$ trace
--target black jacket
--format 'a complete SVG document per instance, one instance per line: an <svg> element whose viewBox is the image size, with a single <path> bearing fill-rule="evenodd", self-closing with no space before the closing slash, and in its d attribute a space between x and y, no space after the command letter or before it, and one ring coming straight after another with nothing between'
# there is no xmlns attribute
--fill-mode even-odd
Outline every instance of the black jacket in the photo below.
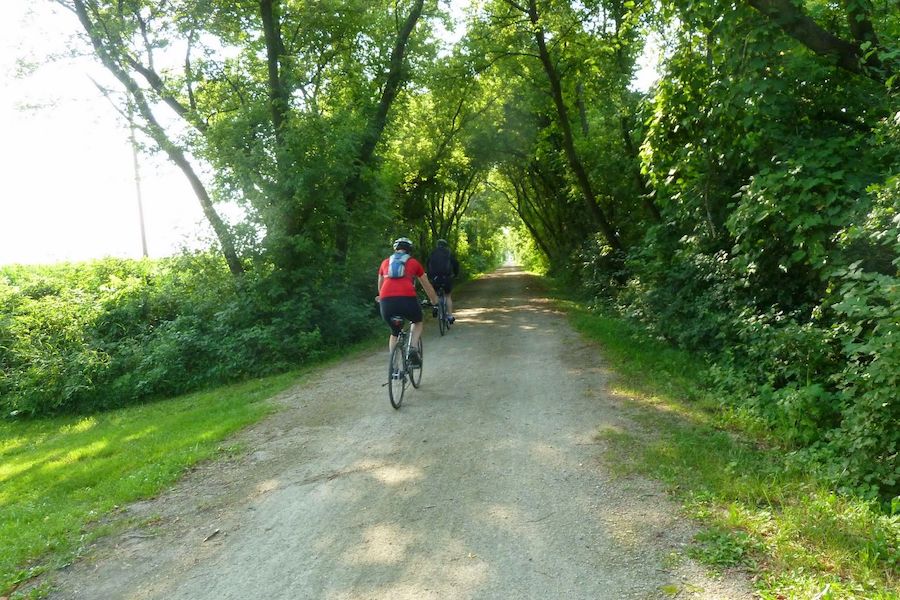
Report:
<svg viewBox="0 0 900 600"><path fill-rule="evenodd" d="M426 269L429 276L442 276L451 275L456 278L459 274L459 263L451 251L447 248L437 247L429 256L427 262ZM447 272L448 263L449 261L450 272Z"/></svg>

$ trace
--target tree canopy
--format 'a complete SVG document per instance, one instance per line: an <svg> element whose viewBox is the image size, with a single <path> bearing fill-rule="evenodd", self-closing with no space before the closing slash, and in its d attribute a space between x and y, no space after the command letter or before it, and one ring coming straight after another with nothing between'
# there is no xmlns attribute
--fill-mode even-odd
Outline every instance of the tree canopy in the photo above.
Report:
<svg viewBox="0 0 900 600"><path fill-rule="evenodd" d="M750 0L743 2L664 0L484 0L467 7L464 36L449 49L436 34L439 23L450 24L447 3L436 0L165 0L53 0L73 12L73 28L120 85L103 91L125 112L132 108L149 148L168 157L187 177L217 237L219 250L234 278L271 277L278 295L314 294L337 279L354 299L366 298L375 262L395 236L410 235L424 248L443 237L481 269L497 263L505 240L517 239L519 259L569 278L603 306L634 317L671 342L715 358L719 385L733 404L863 494L889 496L898 492L900 338L900 102L900 6L889 0ZM659 79L650 90L634 89L638 61L650 42L660 47ZM224 201L244 208L240 221L227 221L217 211Z"/></svg>

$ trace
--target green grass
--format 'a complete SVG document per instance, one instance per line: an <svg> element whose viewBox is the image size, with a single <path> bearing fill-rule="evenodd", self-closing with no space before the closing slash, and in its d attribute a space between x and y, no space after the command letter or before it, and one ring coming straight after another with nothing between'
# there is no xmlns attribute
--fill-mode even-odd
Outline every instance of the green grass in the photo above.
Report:
<svg viewBox="0 0 900 600"><path fill-rule="evenodd" d="M585 337L597 341L616 375L609 392L623 399L643 431L604 430L597 434L610 444L609 466L621 473L637 473L663 481L671 492L683 502L686 512L705 527L687 553L716 571L738 566L754 573L761 599L803 598L888 600L900 598L898 543L900 539L900 515L885 515L877 505L834 493L791 457L791 452L724 409L714 391L705 387L703 361L668 346L621 319L592 313L576 302L560 300L560 305L568 312L571 322Z"/></svg>
<svg viewBox="0 0 900 600"><path fill-rule="evenodd" d="M24 581L72 559L86 543L115 528L107 517L121 506L138 499L152 497L170 485L191 465L235 448L222 446L222 441L232 433L275 410L268 399L298 381L299 373L289 373L153 403L89 416L77 416L18 422L0 422L0 596L6 595Z"/></svg>

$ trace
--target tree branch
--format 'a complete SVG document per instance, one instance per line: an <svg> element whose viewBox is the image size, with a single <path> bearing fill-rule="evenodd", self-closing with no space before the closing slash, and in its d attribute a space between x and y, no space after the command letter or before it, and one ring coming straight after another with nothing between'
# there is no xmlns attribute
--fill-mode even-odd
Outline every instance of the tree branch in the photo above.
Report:
<svg viewBox="0 0 900 600"><path fill-rule="evenodd" d="M859 43L868 42L875 46L880 45L870 17L871 11L871 3L867 0L844 0L844 4L847 14L848 25L851 33Z"/></svg>
<svg viewBox="0 0 900 600"><path fill-rule="evenodd" d="M87 34L96 53L105 67L113 74L126 89L134 101L135 106L141 116L147 123L147 133L172 162L176 164L188 180L197 198L206 217L213 229L222 247L222 252L233 275L241 275L244 271L233 244L231 233L225 223L216 211L211 199L203 183L185 154L184 150L171 141L166 132L156 119L146 98L144 92L131 75L121 67L98 34L94 23L90 20L84 0L74 0L75 12L82 26Z"/></svg>
<svg viewBox="0 0 900 600"><path fill-rule="evenodd" d="M185 82L189 105L192 111L195 112L197 107L193 89L193 73L191 61L191 54L196 33L196 29L192 26L191 30L188 36L184 65L185 71Z"/></svg>
<svg viewBox="0 0 900 600"><path fill-rule="evenodd" d="M810 17L792 0L747 0L748 4L778 26L786 33L820 56L825 56L834 59L837 65L845 70L871 78L881 83L885 83L890 75L875 53L864 54L858 43L849 42L824 29ZM865 34L866 25L858 22L855 27L861 36ZM848 10L848 15L859 14L858 10Z"/></svg>

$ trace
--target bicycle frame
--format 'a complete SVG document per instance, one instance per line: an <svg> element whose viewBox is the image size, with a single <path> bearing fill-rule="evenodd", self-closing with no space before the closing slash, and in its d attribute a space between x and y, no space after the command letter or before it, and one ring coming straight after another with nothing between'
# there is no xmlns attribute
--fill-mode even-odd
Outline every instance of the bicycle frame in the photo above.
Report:
<svg viewBox="0 0 900 600"><path fill-rule="evenodd" d="M388 379L387 385L391 404L395 409L399 409L403 399L407 383L411 384L414 388L418 388L421 382L422 368L421 362L417 365L413 365L410 359L410 353L412 346L412 324L399 316L393 316L390 321L395 328L399 328L396 341L389 354ZM420 362L422 359L421 351L422 347L420 338L419 343Z"/></svg>
<svg viewBox="0 0 900 600"><path fill-rule="evenodd" d="M405 322L398 335L396 345L403 347L404 372L408 371L409 361L409 351L410 353L412 335L410 329L412 324Z"/></svg>

